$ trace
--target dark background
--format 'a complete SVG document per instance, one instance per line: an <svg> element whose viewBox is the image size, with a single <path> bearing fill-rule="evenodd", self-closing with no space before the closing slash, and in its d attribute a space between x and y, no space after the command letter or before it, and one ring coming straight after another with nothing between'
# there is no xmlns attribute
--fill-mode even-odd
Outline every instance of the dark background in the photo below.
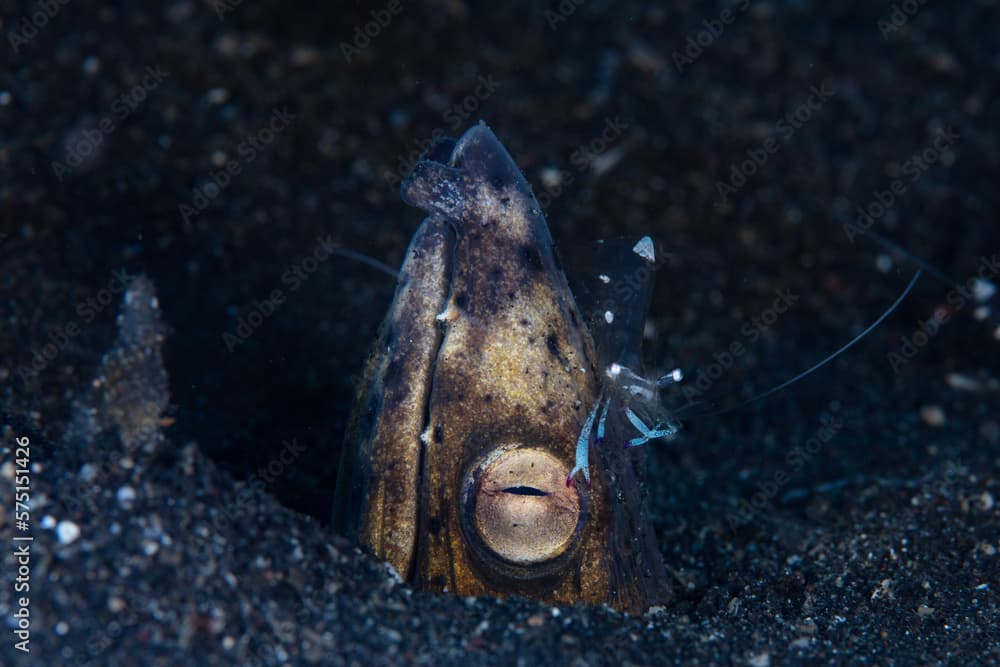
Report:
<svg viewBox="0 0 1000 667"><path fill-rule="evenodd" d="M862 236L851 242L842 225L899 178L906 188L871 227L960 281L974 275L981 259L998 254L998 6L989 0L962 3L736 2L719 35L708 32L728 5L714 2L343 3L322 7L271 2L98 3L74 0L48 13L31 3L0 2L5 41L0 59L0 375L7 422L43 437L55 503L59 476L78 473L58 453L72 405L85 391L113 338L120 293L85 322L86 307L120 268L152 277L169 334L163 351L170 385L168 441L178 451L190 442L222 472L216 483L227 489L267 464L287 440L306 449L266 490L265 512L290 510L315 545L334 539L326 530L342 436L356 382L395 285L387 274L342 256L328 258L294 291L282 277L316 249L320 237L397 267L422 214L402 204L396 183L431 136L457 135L480 118L489 123L534 185L569 272L593 270L573 263L573 246L606 237L652 235L672 257L657 274L645 357L653 368L706 369L786 289L802 298L715 381L705 397L727 405L776 385L839 347L877 317L900 294L916 267L897 256L886 271L875 265L884 248ZM884 325L833 364L771 399L728 414L690 419L677 442L651 444L656 524L676 595L655 620L623 621L600 610L575 609L580 641L565 642L549 625L527 625L544 650L509 633L513 618L534 618L531 603L483 603L493 616L490 660L518 654L586 661L699 657L692 636L708 643L704 659L736 663L758 657L848 659L886 648L922 661L975 662L996 649L998 516L992 504L998 469L997 326L963 307L896 373L888 360L947 299L948 285L927 276ZM410 613L445 633L398 631L407 648L381 658L458 655L485 611L455 612L464 602L403 595ZM246 660L211 638L207 655L190 656L174 621L142 616L139 646L180 661ZM325 578L358 576L340 604L392 617L376 564L355 553ZM277 288L287 298L231 352L222 338ZM365 622L318 613L298 625L365 644ZM790 469L788 452L817 434L823 412L834 413L838 432L801 466ZM961 137L914 181L906 163L947 127ZM716 185L761 146L778 146L724 203ZM762 511L736 526L726 519L779 473L787 474ZM80 325L39 374L19 372L59 328ZM295 119L249 155L246 146L278 109ZM625 127L588 161L581 158L610 122ZM208 185L229 159L241 167L220 190ZM323 654L333 662L377 659L363 649ZM810 89L826 82L834 93L809 110ZM252 543L265 550L270 529L250 521ZM85 616L90 597L51 606ZM292 663L305 639L278 636ZM975 379L976 391L955 389L949 372ZM147 68L160 68L162 81L138 90ZM53 655L82 635L65 637L48 637ZM203 210L190 212L197 193L214 195ZM52 167L88 153L68 174ZM886 579L896 593L871 597ZM936 511L913 509L921 493ZM276 600L266 589L243 592Z"/></svg>

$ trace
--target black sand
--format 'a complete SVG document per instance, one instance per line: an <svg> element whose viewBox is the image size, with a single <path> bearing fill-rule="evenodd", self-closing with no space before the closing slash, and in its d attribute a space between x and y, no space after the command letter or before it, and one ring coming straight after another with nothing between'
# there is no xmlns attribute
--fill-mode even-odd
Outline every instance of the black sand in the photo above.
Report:
<svg viewBox="0 0 1000 667"><path fill-rule="evenodd" d="M736 2L727 17L715 3L426 3L369 3L317 10L270 2L107 5L82 1L3 5L4 63L0 69L0 364L4 488L14 487L15 437L31 440L31 574L31 654L22 655L8 631L0 663L41 665L394 664L987 664L1000 661L1000 437L996 321L930 276L881 328L831 365L776 396L729 414L688 419L681 439L648 447L656 474L655 515L665 562L674 579L673 598L644 617L628 618L603 608L553 608L524 600L461 599L414 592L327 527L342 433L355 382L393 290L392 279L369 266L321 251L334 243L396 266L421 215L400 202L396 184L430 136L457 134L482 117L499 135L535 187L570 271L573 245L608 236L653 235L672 256L657 276L647 353L651 366L685 369L688 391L710 384L703 397L728 405L780 383L848 341L895 300L915 270L870 241L844 232L860 206L872 212L870 226L964 282L981 270L997 282L1000 140L996 3L886 3ZM13 497L5 490L0 532L5 540L0 608L11 629L17 600ZM152 282L131 282L137 300L118 328L123 283L141 273ZM795 297L786 314L773 311L778 292ZM950 316L940 327L925 324L938 311Z"/></svg>

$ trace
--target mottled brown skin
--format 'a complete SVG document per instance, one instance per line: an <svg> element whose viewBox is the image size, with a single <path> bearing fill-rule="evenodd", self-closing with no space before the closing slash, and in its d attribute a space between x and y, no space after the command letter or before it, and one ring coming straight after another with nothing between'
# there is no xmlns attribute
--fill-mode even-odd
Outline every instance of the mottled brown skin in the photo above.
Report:
<svg viewBox="0 0 1000 667"><path fill-rule="evenodd" d="M577 494L551 494L555 508L565 512L567 499L580 497L580 528L565 553L544 564L524 566L497 557L477 539L470 497L474 499L473 471L492 451L513 445L546 450L569 471L573 464L577 438L601 388L594 349L558 261L543 216L522 175L492 132L483 123L469 130L455 146L447 163L422 160L403 186L403 199L432 213L412 244L402 280L412 282L419 276L425 293L401 283L383 334L375 361L365 403L359 405L347 449L361 444L354 486L341 485L340 496L361 493L359 538L419 588L468 595L524 595L555 603L606 603L635 613L658 601L663 587L662 563L645 516L637 458L609 442L598 453L591 487L575 481ZM447 234L426 235L427 226L438 228L444 219L456 230L453 248L429 248L431 239L450 245ZM449 286L441 307L430 311L442 296L442 284ZM417 247L434 260L421 265Z"/></svg>
<svg viewBox="0 0 1000 667"><path fill-rule="evenodd" d="M424 221L412 240L401 270L396 294L366 368L365 378L348 427L345 451L338 477L338 501L334 509L334 522L351 532L358 531L364 544L376 545L376 553L405 575L411 567L416 539L419 499L415 491L419 484L422 447L419 437L424 424L431 386L433 369L441 337L440 328L434 317L443 307L447 298L454 237L450 224L440 218L432 217Z"/></svg>

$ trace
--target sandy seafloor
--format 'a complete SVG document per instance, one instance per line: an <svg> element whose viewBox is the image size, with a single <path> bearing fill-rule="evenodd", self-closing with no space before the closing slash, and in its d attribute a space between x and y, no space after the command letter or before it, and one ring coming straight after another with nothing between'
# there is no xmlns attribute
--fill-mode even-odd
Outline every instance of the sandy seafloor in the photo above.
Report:
<svg viewBox="0 0 1000 667"><path fill-rule="evenodd" d="M499 664L996 664L1000 657L1000 344L985 310L949 299L949 286L927 277L881 328L827 368L774 397L724 415L689 419L677 441L649 446L655 524L671 580L671 598L646 616L628 617L605 608L548 606L525 600L466 599L415 592L327 527L336 466L354 385L395 287L388 275L340 256L307 263L322 238L397 266L422 214L402 204L394 181L428 138L486 120L505 143L544 203L553 235L564 251L601 237L652 235L672 256L657 274L645 354L652 367L685 369L689 381L719 365L706 396L729 404L779 383L850 339L895 299L915 269L866 239L848 239L842 223L882 199L889 201L871 226L963 282L1000 255L998 216L1000 12L996 2L736 2L723 23L724 3L666 2L465 3L334 3L322 8L278 2L1 2L0 113L0 366L2 413L2 665ZM30 569L31 655L14 650L15 534L34 536ZM14 527L14 450L17 437L31 438L31 525L24 533ZM283 301L236 345L223 338L277 289ZM743 328L766 313L781 289L801 297L753 341ZM762 147L767 157L724 202L717 185ZM123 296L117 276L147 275L117 326ZM357 52L348 49L375 11L382 22ZM950 317L932 336L918 334L935 311ZM825 428L830 436L806 456L790 457ZM717 356L736 341L747 351L724 363ZM926 163L910 161L950 130Z"/></svg>

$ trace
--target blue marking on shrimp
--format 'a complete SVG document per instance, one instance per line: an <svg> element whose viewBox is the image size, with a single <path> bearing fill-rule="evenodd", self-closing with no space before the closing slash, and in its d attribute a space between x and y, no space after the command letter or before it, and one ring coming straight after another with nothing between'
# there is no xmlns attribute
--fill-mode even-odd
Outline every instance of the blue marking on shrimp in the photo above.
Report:
<svg viewBox="0 0 1000 667"><path fill-rule="evenodd" d="M629 407L625 405L624 409L626 416L636 429L641 433L640 437L632 438L626 443L625 447L632 447L641 445L651 440L673 436L676 432L676 427L666 424L657 424L655 428L648 427L642 419Z"/></svg>
<svg viewBox="0 0 1000 667"><path fill-rule="evenodd" d="M602 394L588 415L577 441L574 467L566 478L567 486L571 485L573 479L578 472L583 472L585 483L590 486L589 461L590 434L594 432L594 420L598 420L594 445L599 444L604 441L606 430L606 420L612 398L605 398ZM650 428L628 405L623 405L623 412L632 425L641 435L626 442L625 447L639 446L651 440L670 437L676 434L678 428L672 424L660 422L654 428ZM600 418L596 418L600 409Z"/></svg>
<svg viewBox="0 0 1000 667"><path fill-rule="evenodd" d="M581 431L577 444L575 465L567 477L566 484L570 486L576 473L582 471L587 485L590 486L589 463L589 441L594 422L598 409L601 405L602 401L598 400L588 417ZM603 416L598 429L603 437Z"/></svg>
<svg viewBox="0 0 1000 667"><path fill-rule="evenodd" d="M676 429L667 427L669 428L659 428L648 431L639 437L630 439L625 445L625 447L632 447L642 445L651 440L672 436L676 433Z"/></svg>
<svg viewBox="0 0 1000 667"><path fill-rule="evenodd" d="M625 415L635 428L643 435L647 435L651 430L635 413L630 407L624 406Z"/></svg>
<svg viewBox="0 0 1000 667"><path fill-rule="evenodd" d="M609 406L611 400L605 400L599 421L597 431L596 442L599 443L604 440L605 432L605 424Z"/></svg>

